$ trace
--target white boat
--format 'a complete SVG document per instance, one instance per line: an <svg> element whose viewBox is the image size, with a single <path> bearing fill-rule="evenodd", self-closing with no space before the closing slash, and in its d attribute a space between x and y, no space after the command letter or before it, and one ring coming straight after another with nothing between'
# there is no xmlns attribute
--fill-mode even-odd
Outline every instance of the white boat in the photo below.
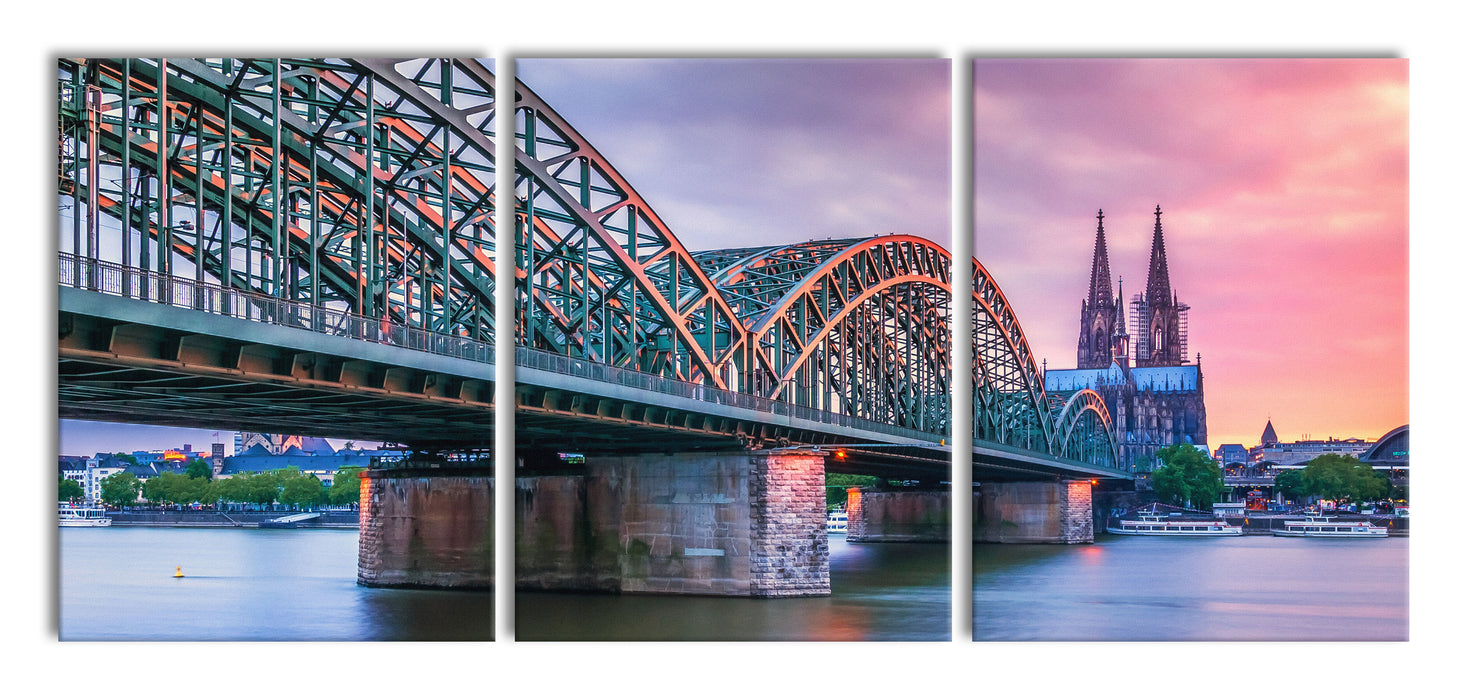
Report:
<svg viewBox="0 0 1468 700"><path fill-rule="evenodd" d="M1277 536L1335 538L1381 538L1389 536L1387 527L1373 524L1365 521L1355 521L1333 520L1333 516L1306 516L1305 520L1285 521L1283 529L1274 529L1271 533Z"/></svg>
<svg viewBox="0 0 1468 700"><path fill-rule="evenodd" d="M1242 526L1232 525L1223 520L1172 520L1166 515L1138 513L1135 519L1119 519L1116 525L1108 525L1106 529L1108 533L1129 535L1174 536L1194 537L1201 536L1235 536L1242 535Z"/></svg>
<svg viewBox="0 0 1468 700"><path fill-rule="evenodd" d="M829 511L827 519L827 533L847 533L848 517L846 511Z"/></svg>
<svg viewBox="0 0 1468 700"><path fill-rule="evenodd" d="M95 507L73 506L66 504L58 504L58 519L60 527L105 527L111 525L111 519L107 517L104 509Z"/></svg>

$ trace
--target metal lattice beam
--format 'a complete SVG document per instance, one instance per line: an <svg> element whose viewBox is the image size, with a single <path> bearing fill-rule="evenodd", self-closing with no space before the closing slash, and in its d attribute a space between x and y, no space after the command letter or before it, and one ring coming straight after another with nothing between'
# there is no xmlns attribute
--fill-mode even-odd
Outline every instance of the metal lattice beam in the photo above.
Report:
<svg viewBox="0 0 1468 700"><path fill-rule="evenodd" d="M489 340L493 337L494 242L493 77L479 62L444 59L387 60L291 59L82 59L61 61L62 140L76 156L60 162L63 191L71 183L73 220L89 230L87 241L75 235L71 252L95 259L391 320L397 324ZM68 95L85 104L92 109L67 109Z"/></svg>

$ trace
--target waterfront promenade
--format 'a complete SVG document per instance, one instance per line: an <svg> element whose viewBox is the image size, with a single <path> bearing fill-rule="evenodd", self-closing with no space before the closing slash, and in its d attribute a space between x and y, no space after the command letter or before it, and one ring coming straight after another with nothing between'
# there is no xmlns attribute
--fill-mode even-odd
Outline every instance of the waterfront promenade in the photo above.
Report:
<svg viewBox="0 0 1468 700"><path fill-rule="evenodd" d="M230 512L205 510L195 511L147 510L118 512L108 511L113 527L187 527L222 528L237 527L259 528L262 522L302 513L318 512L314 511L260 511ZM299 528L319 528L357 529L359 525L359 516L356 510L319 511L320 516L294 524Z"/></svg>

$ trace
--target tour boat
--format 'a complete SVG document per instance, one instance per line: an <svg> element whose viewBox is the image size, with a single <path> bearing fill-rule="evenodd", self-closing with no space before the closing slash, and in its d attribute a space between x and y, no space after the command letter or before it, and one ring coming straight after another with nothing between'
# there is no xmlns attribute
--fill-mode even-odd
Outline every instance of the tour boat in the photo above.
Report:
<svg viewBox="0 0 1468 700"><path fill-rule="evenodd" d="M110 526L111 519L107 517L104 509L91 507L73 506L66 504L59 504L58 511L59 525L63 527L103 527Z"/></svg>
<svg viewBox="0 0 1468 700"><path fill-rule="evenodd" d="M1336 538L1380 538L1389 536L1387 527L1373 524L1365 521L1334 521L1332 516L1306 516L1305 520L1285 521L1285 529L1272 529L1272 534L1279 536Z"/></svg>
<svg viewBox="0 0 1468 700"><path fill-rule="evenodd" d="M827 533L847 533L848 517L846 511L832 511L828 513L827 522Z"/></svg>
<svg viewBox="0 0 1468 700"><path fill-rule="evenodd" d="M1137 519L1120 519L1116 525L1108 525L1106 529L1108 533L1130 535L1173 536L1237 536L1242 534L1242 526L1232 525L1222 520L1170 520L1166 515L1138 513Z"/></svg>

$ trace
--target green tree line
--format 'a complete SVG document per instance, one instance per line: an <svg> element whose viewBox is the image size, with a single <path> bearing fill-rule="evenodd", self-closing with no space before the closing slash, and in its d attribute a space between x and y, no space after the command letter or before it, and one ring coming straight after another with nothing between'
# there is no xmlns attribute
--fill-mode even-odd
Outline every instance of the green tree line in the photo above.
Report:
<svg viewBox="0 0 1468 700"><path fill-rule="evenodd" d="M1312 498L1355 503L1379 500L1391 493L1392 487L1388 477L1377 472L1354 456L1334 454L1325 454L1310 460L1304 469L1287 470L1275 476L1275 490L1294 500L1304 501Z"/></svg>
<svg viewBox="0 0 1468 700"><path fill-rule="evenodd" d="M117 472L100 481L101 500L114 507L136 504L140 492L143 500L155 504L178 503L212 503L219 502L268 505L277 503L297 507L321 505L344 505L357 502L360 485L359 473L365 468L356 467L342 468L335 473L329 488L313 475L303 474L294 467L212 480L203 474L167 473L142 481L129 472Z"/></svg>
<svg viewBox="0 0 1468 700"><path fill-rule="evenodd" d="M1151 475L1152 487L1160 499L1169 503L1201 510L1208 510L1223 491L1222 469L1204 453L1190 445L1174 445L1157 451L1156 457L1162 463Z"/></svg>

